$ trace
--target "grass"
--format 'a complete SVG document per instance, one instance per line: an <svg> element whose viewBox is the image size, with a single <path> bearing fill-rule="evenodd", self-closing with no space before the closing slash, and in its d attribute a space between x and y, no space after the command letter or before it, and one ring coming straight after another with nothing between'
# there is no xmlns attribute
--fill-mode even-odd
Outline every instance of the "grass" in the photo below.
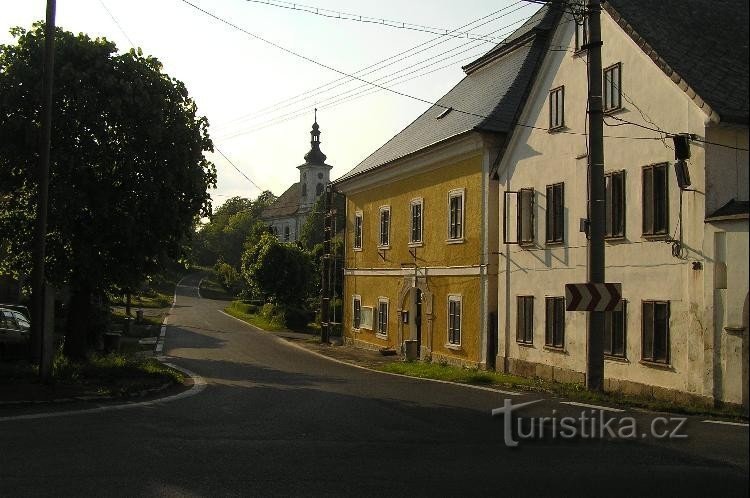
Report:
<svg viewBox="0 0 750 498"><path fill-rule="evenodd" d="M235 301L224 309L225 313L267 331L274 331L285 330L283 324L273 318L269 318L259 313L250 313L246 311L247 308L243 306L241 302Z"/></svg>
<svg viewBox="0 0 750 498"><path fill-rule="evenodd" d="M152 358L140 358L128 354L91 355L86 361L76 362L58 353L54 359L52 371L52 391L61 387L67 392L116 396L123 396L168 383L182 384L186 378L184 374L163 364ZM26 361L0 362L0 384L13 385L38 384L38 367Z"/></svg>
<svg viewBox="0 0 750 498"><path fill-rule="evenodd" d="M653 398L625 394L617 392L605 393L588 392L583 385L562 383L536 378L526 378L504 373L456 367L426 362L395 362L377 367L382 371L416 377L442 380L477 385L484 385L530 391L544 392L575 401L609 403L618 405L655 411L679 413L691 415L707 415L739 420L745 419L740 408L724 407L716 408L693 404L685 405Z"/></svg>
<svg viewBox="0 0 750 498"><path fill-rule="evenodd" d="M53 364L53 378L56 383L65 384L79 384L89 388L94 387L99 394L112 395L118 396L136 392L168 382L180 384L184 382L185 378L184 374L163 364L152 358L141 358L124 354L118 354L100 355L96 354L90 356L86 362L74 362L61 355L57 356Z"/></svg>

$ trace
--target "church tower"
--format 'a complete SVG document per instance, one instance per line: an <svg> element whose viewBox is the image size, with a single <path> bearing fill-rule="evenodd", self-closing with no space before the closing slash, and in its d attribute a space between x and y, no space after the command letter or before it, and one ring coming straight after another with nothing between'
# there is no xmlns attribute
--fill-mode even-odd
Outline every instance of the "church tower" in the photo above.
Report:
<svg viewBox="0 0 750 498"><path fill-rule="evenodd" d="M311 149L304 157L305 163L297 167L300 172L300 211L307 211L311 210L319 196L323 194L324 188L329 181L329 172L333 167L325 163L326 156L320 149L320 137L321 133L317 121L317 109L315 109L315 118L311 132Z"/></svg>

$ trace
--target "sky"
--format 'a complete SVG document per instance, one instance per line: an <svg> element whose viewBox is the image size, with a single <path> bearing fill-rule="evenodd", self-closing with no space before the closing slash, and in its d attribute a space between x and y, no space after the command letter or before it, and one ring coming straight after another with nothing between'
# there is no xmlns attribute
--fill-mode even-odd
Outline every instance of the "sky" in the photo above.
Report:
<svg viewBox="0 0 750 498"><path fill-rule="evenodd" d="M310 130L317 106L322 148L332 166L331 180L347 172L426 110L430 105L380 89L342 75L346 73L428 101L436 101L465 75L460 68L490 49L541 7L535 3L511 0L434 0L426 1L380 0L376 2L333 0L308 0L302 5L276 0L58 0L56 21L59 28L112 40L122 52L136 46L163 62L165 72L185 83L201 114L210 120L209 132L214 144L250 181L218 153L208 155L217 167L218 187L212 193L215 208L232 195L254 198L264 189L279 195L300 177L297 167L310 147ZM45 16L46 0L0 0L0 44L14 43L8 29L15 26L28 27ZM325 68L251 36L242 30L317 62ZM190 6L187 1L236 26L230 26ZM402 23L415 29L391 27ZM350 20L361 16L366 22Z"/></svg>

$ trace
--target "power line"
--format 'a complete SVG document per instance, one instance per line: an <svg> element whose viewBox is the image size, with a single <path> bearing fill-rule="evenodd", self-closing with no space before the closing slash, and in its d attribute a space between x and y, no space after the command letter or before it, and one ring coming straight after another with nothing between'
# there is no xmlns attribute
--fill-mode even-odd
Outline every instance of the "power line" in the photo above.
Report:
<svg viewBox="0 0 750 498"><path fill-rule="evenodd" d="M108 14L120 31L128 41L133 49L136 49L135 45L124 30L117 19L104 3L103 0L98 0L99 3L104 9Z"/></svg>
<svg viewBox="0 0 750 498"><path fill-rule="evenodd" d="M458 38L463 38L493 43L497 43L497 38L494 37L476 36L471 35L468 31L465 32L433 27L398 21L327 9L307 5L276 0L246 0L247 2L254 3L303 12L315 15L334 19L376 24L393 28L410 30Z"/></svg>
<svg viewBox="0 0 750 498"><path fill-rule="evenodd" d="M418 54L442 44L451 40L441 36L433 38L367 66L358 70L353 74L365 75L392 65L400 61ZM349 78L345 77L341 77L327 83L282 100L253 112L227 122L222 127L228 124L243 120L246 117L252 115L261 115L271 111L277 107L288 107L288 105L283 106L281 105L291 101L304 100L308 98L310 94L331 86L336 85L324 91L329 91L342 85L349 82ZM458 27L456 31L480 22L482 23L470 28L473 30L518 11L529 5L521 1L518 1L513 4ZM415 52L410 55L394 61L388 64L382 65L410 52ZM499 14L519 4L522 6L501 14ZM509 27L525 20L523 19L504 26ZM381 66L375 70L376 66ZM300 100L299 97L305 97Z"/></svg>
<svg viewBox="0 0 750 498"><path fill-rule="evenodd" d="M206 10L194 4L188 0L180 0L184 3L212 18L235 29L244 33L253 38L263 42L291 55L339 74L384 90L394 94L433 106L439 107L445 109L451 109L455 112L483 119L496 120L496 118L464 110L405 93L361 78L343 71L287 48L272 41L266 39L241 27ZM605 134L604 138L614 138L638 140L649 140L660 139L655 137L632 137L606 136ZM548 132L549 129L526 124L516 123L516 126ZM565 134L582 135L584 134L567 130L562 130L557 133Z"/></svg>
<svg viewBox="0 0 750 498"><path fill-rule="evenodd" d="M261 192L265 190L260 187L248 176L233 163L218 147L214 147L215 150L238 172L254 186Z"/></svg>

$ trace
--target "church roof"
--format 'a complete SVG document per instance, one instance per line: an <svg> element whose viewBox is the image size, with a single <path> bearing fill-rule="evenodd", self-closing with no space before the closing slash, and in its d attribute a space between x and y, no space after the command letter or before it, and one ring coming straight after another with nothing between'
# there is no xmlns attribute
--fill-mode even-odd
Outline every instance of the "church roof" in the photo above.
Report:
<svg viewBox="0 0 750 498"><path fill-rule="evenodd" d="M261 218L266 219L271 219L292 216L298 212L301 187L301 182L295 182L271 205L262 211Z"/></svg>

